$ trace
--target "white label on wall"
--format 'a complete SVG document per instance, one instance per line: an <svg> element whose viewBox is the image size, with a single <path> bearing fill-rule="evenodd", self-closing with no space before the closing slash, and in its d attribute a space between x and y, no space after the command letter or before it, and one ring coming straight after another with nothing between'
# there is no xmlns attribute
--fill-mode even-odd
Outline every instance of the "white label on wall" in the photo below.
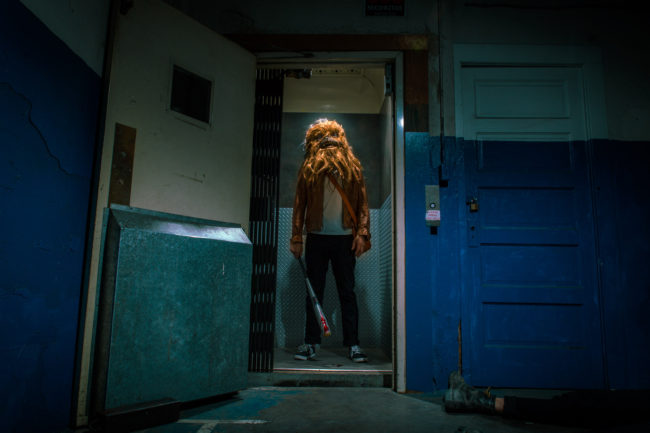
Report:
<svg viewBox="0 0 650 433"><path fill-rule="evenodd" d="M428 221L440 221L440 210L428 210L426 211L425 220Z"/></svg>

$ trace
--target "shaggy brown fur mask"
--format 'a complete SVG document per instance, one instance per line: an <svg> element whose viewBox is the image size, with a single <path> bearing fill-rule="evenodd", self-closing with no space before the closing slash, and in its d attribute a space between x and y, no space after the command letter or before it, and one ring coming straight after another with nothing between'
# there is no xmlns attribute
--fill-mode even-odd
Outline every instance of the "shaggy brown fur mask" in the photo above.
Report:
<svg viewBox="0 0 650 433"><path fill-rule="evenodd" d="M322 175L328 172L337 172L347 182L361 179L362 166L359 160L357 159L347 141L343 127L335 121L320 119L310 126L306 133L305 144L305 160L303 164L303 174L308 183L316 183Z"/></svg>

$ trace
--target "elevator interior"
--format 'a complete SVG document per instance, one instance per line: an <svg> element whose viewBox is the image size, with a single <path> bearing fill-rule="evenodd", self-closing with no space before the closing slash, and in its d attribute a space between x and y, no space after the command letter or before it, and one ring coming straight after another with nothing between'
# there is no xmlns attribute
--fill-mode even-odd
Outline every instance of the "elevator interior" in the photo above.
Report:
<svg viewBox="0 0 650 433"><path fill-rule="evenodd" d="M274 372L317 372L323 374L384 374L389 376L392 371L393 254L392 219L392 157L394 133L393 117L393 97L385 81L385 64L311 66L308 73L288 74L284 81L280 171L278 243L275 330ZM359 307L359 339L363 348L369 356L369 363L354 364L347 357L347 348L342 346L341 318L340 307L331 267L328 273L323 306L332 331L332 337L324 337L316 361L293 361L293 353L304 337L305 285L298 261L289 252L289 241L291 234L291 218L297 173L304 156L302 144L305 133L310 124L321 118L335 120L343 126L350 145L362 164L367 187L371 221L372 249L357 260L355 290Z"/></svg>

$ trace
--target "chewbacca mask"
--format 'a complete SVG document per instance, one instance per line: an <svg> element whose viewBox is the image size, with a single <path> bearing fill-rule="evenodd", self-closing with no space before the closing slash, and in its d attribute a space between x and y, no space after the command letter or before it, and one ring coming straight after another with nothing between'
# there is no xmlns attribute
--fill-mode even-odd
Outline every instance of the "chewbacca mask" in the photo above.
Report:
<svg viewBox="0 0 650 433"><path fill-rule="evenodd" d="M303 174L306 180L310 184L317 182L320 176L328 172L338 172L345 182L357 181L361 179L362 165L353 152L347 141L343 127L335 121L320 119L310 126L306 133L305 144L305 160L303 164Z"/></svg>

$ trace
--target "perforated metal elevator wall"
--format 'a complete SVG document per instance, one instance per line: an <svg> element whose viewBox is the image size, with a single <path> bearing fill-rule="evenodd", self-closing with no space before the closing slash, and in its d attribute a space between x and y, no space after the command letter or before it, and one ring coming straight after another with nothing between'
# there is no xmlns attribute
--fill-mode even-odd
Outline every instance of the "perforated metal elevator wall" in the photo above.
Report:
<svg viewBox="0 0 650 433"><path fill-rule="evenodd" d="M373 248L357 260L355 272L357 301L359 306L359 338L362 346L381 348L387 355L391 353L392 301L392 269L391 202L390 196L379 209L370 209ZM293 347L302 343L304 336L305 310L305 291L304 278L297 261L291 254L288 247L291 233L291 208L280 208L279 217L276 303L275 342L277 347ZM332 330L332 337L322 339L322 346L327 347L342 345L341 312L333 275L330 268L327 278L323 307Z"/></svg>

